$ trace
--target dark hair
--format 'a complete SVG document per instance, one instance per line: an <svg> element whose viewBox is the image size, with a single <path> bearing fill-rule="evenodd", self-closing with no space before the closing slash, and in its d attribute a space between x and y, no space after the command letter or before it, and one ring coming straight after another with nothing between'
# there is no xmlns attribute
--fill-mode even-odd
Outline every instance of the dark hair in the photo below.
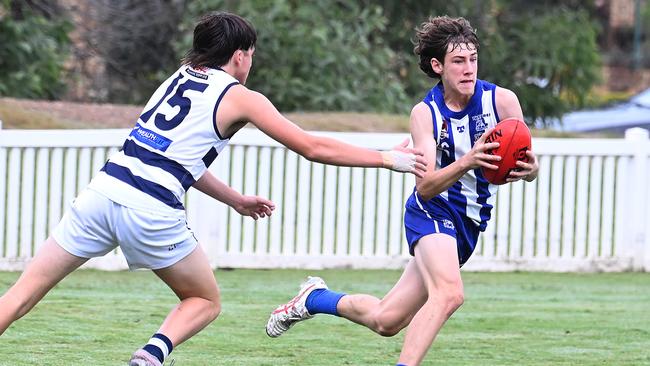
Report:
<svg viewBox="0 0 650 366"><path fill-rule="evenodd" d="M182 63L194 67L198 67L202 66L207 67L214 68L226 65L236 50L248 50L255 45L257 37L256 31L250 22L243 18L237 15L225 12L213 12L203 16L195 27L192 49L188 51L182 60Z"/></svg>
<svg viewBox="0 0 650 366"><path fill-rule="evenodd" d="M462 44L473 44L474 48L478 51L479 47L479 41L475 31L467 20L461 17L457 18L451 18L447 16L429 17L428 22L422 23L420 28L416 28L416 38L414 52L420 57L419 66L429 77L436 78L440 78L440 75L433 71L431 64L431 59L436 58L439 62L444 63L444 59L449 45L452 44L454 49Z"/></svg>

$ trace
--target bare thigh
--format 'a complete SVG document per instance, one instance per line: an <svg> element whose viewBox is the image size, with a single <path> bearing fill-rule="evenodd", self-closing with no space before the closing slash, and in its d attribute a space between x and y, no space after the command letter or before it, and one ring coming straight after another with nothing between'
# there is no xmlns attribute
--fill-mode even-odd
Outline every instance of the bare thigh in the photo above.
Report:
<svg viewBox="0 0 650 366"><path fill-rule="evenodd" d="M10 298L17 299L24 310L29 310L59 282L89 259L75 256L66 251L50 236L44 243L36 255L28 265L15 284L7 293Z"/></svg>
<svg viewBox="0 0 650 366"><path fill-rule="evenodd" d="M398 322L402 327L408 325L415 315L431 296L438 296L437 292L449 288L462 288L456 246L454 238L443 234L435 234L422 237L415 248L416 256L410 260L398 282L380 302L382 317L386 320Z"/></svg>
<svg viewBox="0 0 650 366"><path fill-rule="evenodd" d="M220 292L213 272L206 255L199 244L193 252L178 262L171 266L162 269L154 270L154 273L168 285L181 300L191 297L198 297L218 303L220 299Z"/></svg>
<svg viewBox="0 0 650 366"><path fill-rule="evenodd" d="M399 280L387 294L381 299L379 307L383 318L387 323L395 324L401 324L400 329L409 324L413 317L426 301L427 297L426 288L418 270L414 259L411 259L407 265Z"/></svg>
<svg viewBox="0 0 650 366"><path fill-rule="evenodd" d="M462 291L462 282L460 271L456 241L453 237L443 234L432 234L422 238L415 249L415 261L426 290L430 296L438 296L440 291L444 292L458 290Z"/></svg>

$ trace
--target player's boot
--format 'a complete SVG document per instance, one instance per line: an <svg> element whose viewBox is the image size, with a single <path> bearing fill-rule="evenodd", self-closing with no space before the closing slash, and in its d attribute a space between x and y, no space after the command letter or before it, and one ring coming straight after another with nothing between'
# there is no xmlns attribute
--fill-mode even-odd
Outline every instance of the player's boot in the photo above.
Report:
<svg viewBox="0 0 650 366"><path fill-rule="evenodd" d="M308 296L315 290L328 288L324 281L320 277L310 277L302 284L299 293L292 300L285 304L280 306L271 314L266 326L266 332L269 337L277 337L281 335L297 322L314 317L307 310L305 303Z"/></svg>
<svg viewBox="0 0 650 366"><path fill-rule="evenodd" d="M129 362L129 366L162 366L162 364L156 357L152 355L148 352L143 349L138 349L132 356Z"/></svg>

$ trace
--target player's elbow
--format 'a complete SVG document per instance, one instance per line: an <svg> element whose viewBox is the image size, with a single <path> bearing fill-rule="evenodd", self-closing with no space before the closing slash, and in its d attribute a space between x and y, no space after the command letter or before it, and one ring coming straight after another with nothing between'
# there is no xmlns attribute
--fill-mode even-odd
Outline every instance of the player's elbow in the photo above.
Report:
<svg viewBox="0 0 650 366"><path fill-rule="evenodd" d="M296 152L310 161L314 162L327 163L331 155L330 150L321 138L312 136L307 141L298 148Z"/></svg>
<svg viewBox="0 0 650 366"><path fill-rule="evenodd" d="M435 187L428 182L427 182L422 179L418 179L416 183L416 190L418 194L423 201L428 201L434 197L441 192L436 192Z"/></svg>
<svg viewBox="0 0 650 366"><path fill-rule="evenodd" d="M317 147L313 146L308 146L304 148L304 149L300 154L308 160L314 162L320 162L322 159L322 155L321 151L319 151Z"/></svg>

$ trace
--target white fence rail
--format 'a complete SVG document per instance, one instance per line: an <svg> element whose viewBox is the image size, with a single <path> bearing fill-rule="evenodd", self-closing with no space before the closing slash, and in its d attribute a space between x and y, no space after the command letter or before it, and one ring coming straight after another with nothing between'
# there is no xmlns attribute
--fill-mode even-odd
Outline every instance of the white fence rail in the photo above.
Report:
<svg viewBox="0 0 650 366"><path fill-rule="evenodd" d="M278 206L271 218L256 221L246 218L193 190L188 193L186 203L189 221L215 267L282 268L398 268L409 259L402 223L403 206L414 185L414 177L384 170L325 166L307 161L255 130L246 129L239 132L210 168L215 174L241 192L270 197ZM466 269L483 270L605 271L650 270L650 168L650 146L646 130L630 130L626 139L533 139L533 146L540 159L540 178L532 183L519 182L501 187L493 217ZM4 177L0 186L0 270L21 269L59 220L69 203L99 169L111 153L120 147L129 130L86 130L44 131L0 130L0 176ZM407 134L323 133L365 147L385 149L403 140ZM106 269L124 269L126 265L118 250L104 257L91 260L87 266Z"/></svg>

